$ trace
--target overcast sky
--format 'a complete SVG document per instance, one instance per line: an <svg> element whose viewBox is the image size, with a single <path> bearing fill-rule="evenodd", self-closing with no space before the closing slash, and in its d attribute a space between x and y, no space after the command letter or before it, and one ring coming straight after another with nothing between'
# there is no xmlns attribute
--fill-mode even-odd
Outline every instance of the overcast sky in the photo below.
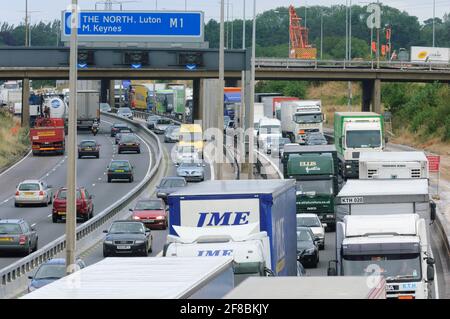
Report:
<svg viewBox="0 0 450 319"><path fill-rule="evenodd" d="M220 0L135 0L137 1L124 0L123 6L125 10L154 10L157 6L160 10L164 9L171 10L184 10L186 2L188 10L200 10L205 11L206 21L212 18L218 20L219 16ZM60 13L72 0L28 0L28 4L32 23L37 20L50 21L60 17ZM412 15L418 16L420 21L431 18L433 14L433 0L386 0L381 2L405 11ZM258 13L281 6L288 6L293 3L295 6L306 5L331 5L344 4L351 1L349 0L257 0L257 11ZM25 3L26 0L0 0L2 2L8 2L8 5L3 5L0 16L0 21L18 24L24 19ZM230 19L232 14L237 18L241 18L243 10L243 0L225 0L225 2L230 1ZM436 0L436 16L442 17L444 13L450 12L450 0ZM79 0L80 7L83 9L94 9L96 0ZM252 11L252 0L246 0L247 8L246 16L251 19ZM363 4L373 0L353 0L353 4Z"/></svg>

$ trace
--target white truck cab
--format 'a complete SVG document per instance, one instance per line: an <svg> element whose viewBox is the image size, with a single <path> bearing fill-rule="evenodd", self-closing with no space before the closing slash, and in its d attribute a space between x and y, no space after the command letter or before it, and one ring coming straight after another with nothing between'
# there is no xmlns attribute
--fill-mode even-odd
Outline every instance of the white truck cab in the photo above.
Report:
<svg viewBox="0 0 450 319"><path fill-rule="evenodd" d="M383 276L387 282L387 298L412 299L424 299L432 297L433 284L435 275L434 262L430 244L428 238L426 221L417 214L402 215L385 215L346 216L343 221L337 223L336 232L336 260L330 262L327 275L352 276Z"/></svg>
<svg viewBox="0 0 450 319"><path fill-rule="evenodd" d="M265 117L260 119L259 124L257 136L257 142L259 148L266 152L269 147L274 143L278 143L278 142L282 137L281 126L281 122L277 119L269 118Z"/></svg>

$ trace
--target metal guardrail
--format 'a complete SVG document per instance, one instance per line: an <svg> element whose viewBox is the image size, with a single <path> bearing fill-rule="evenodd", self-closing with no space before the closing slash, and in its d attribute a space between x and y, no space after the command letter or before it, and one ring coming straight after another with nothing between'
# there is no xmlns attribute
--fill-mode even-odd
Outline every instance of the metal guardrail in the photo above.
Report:
<svg viewBox="0 0 450 319"><path fill-rule="evenodd" d="M154 166L144 180L124 197L101 212L94 216L94 218L83 224L77 227L76 234L77 241L85 238L98 229L109 220L121 211L141 193L148 185L152 180L156 173L162 159L162 146L157 136L142 125L126 119L119 118L133 125L138 133L144 133L148 138L153 139L157 147L156 160ZM14 297L18 291L9 291L9 285L13 289L18 289L12 284L20 279L23 279L27 273L33 270L46 261L54 257L58 254L64 251L66 247L65 234L26 257L0 270L0 297L7 298ZM106 116L115 117L117 116L107 113L101 113Z"/></svg>
<svg viewBox="0 0 450 319"><path fill-rule="evenodd" d="M305 60L278 58L257 58L255 61L255 67L260 69L265 68L299 68L318 69L322 68L333 69L345 69L350 68L374 69L411 70L447 71L450 71L450 63L426 62L391 61L380 61L378 68L378 62L373 60L369 61L359 61L351 60L353 61L333 60Z"/></svg>
<svg viewBox="0 0 450 319"><path fill-rule="evenodd" d="M277 174L279 179L284 179L284 177L283 173L279 170L278 166L274 163L264 154L258 150L255 149L254 151L257 155L257 162L260 162L261 164L256 164L262 166L262 163L259 160L259 158L263 158L265 161L269 163L269 166L272 166ZM259 172L262 177L266 179L267 179L267 174L261 174L261 172Z"/></svg>

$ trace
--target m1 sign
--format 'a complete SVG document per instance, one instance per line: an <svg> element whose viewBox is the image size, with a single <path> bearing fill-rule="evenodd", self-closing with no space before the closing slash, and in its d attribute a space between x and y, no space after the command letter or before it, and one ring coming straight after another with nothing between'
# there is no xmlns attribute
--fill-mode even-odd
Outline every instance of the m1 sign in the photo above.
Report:
<svg viewBox="0 0 450 319"><path fill-rule="evenodd" d="M440 156L438 155L427 155L429 170L429 172L439 172L440 162Z"/></svg>

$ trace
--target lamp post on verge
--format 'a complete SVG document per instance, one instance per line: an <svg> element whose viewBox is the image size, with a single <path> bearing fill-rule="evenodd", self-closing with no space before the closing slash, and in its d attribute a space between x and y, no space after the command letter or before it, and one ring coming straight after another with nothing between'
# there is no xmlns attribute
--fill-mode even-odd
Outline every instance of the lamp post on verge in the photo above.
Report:
<svg viewBox="0 0 450 319"><path fill-rule="evenodd" d="M432 46L435 47L435 19L436 15L435 10L436 4L435 0L433 0L433 23L432 27L433 25L432 38Z"/></svg>
<svg viewBox="0 0 450 319"><path fill-rule="evenodd" d="M255 69L256 47L256 0L253 0L253 14L252 37L252 47L251 68L250 91L250 99L249 112L248 116L249 118L248 122L251 126L254 121L254 110L255 88ZM249 146L249 168L248 179L253 179L253 171L254 145L253 141L250 141Z"/></svg>
<svg viewBox="0 0 450 319"><path fill-rule="evenodd" d="M78 0L72 0L71 15L70 59L69 80L70 99L69 102L70 107L69 109L67 145L68 147L67 170L67 196L66 219L66 273L69 274L75 271L73 265L75 265L76 239L76 200L77 178L76 157L77 133L76 129L77 113L77 87L78 41L77 37L78 19Z"/></svg>
<svg viewBox="0 0 450 319"><path fill-rule="evenodd" d="M221 0L220 17L220 37L219 60L219 79L218 83L219 87L217 100L218 110L217 132L222 132L223 125L224 121L224 88L225 84L224 73L224 66L225 46L224 42L225 38L224 25L224 15L225 7L224 0ZM223 154L223 137L221 133L215 140L216 149L215 150L216 156L216 160L214 164L216 168L217 175L217 179L220 180L223 178L222 169L222 160L223 156L219 156L219 154Z"/></svg>

